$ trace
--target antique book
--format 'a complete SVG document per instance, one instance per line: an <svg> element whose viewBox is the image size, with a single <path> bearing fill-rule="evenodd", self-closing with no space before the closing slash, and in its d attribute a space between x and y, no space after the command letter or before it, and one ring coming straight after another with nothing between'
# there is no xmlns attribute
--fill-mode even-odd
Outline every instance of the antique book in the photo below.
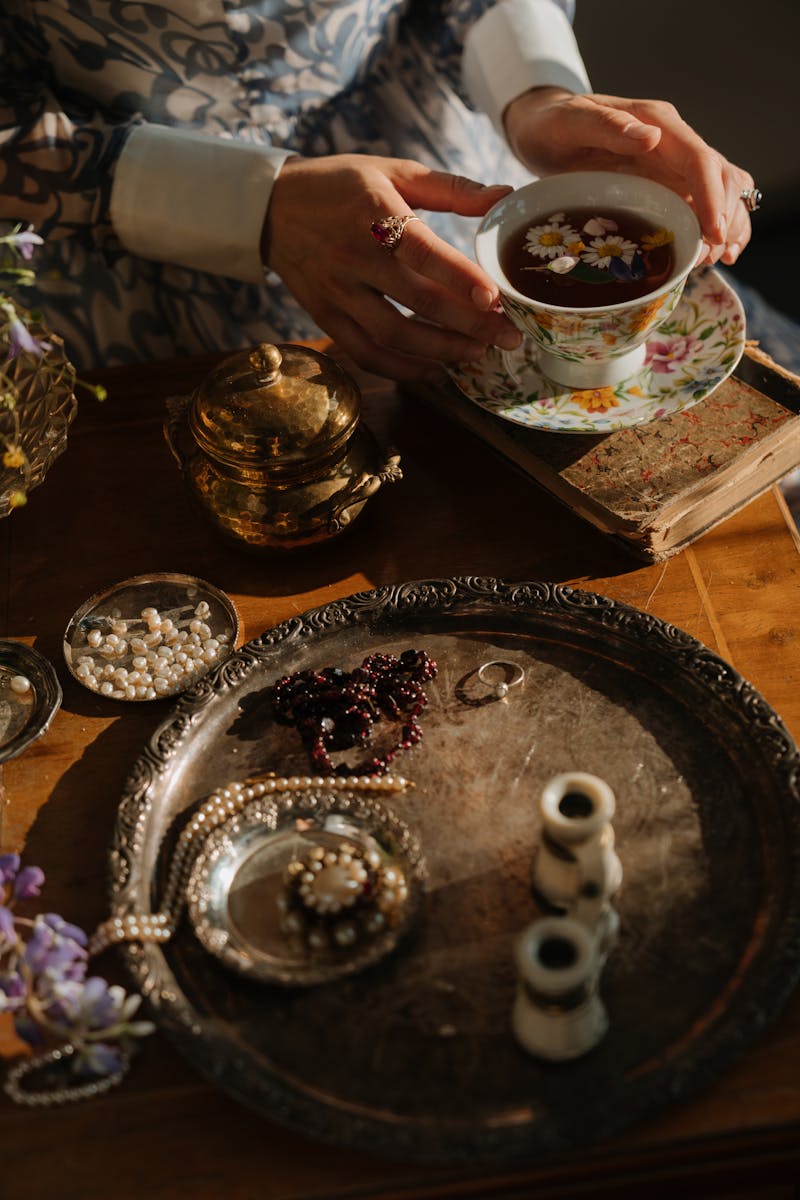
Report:
<svg viewBox="0 0 800 1200"><path fill-rule="evenodd" d="M455 385L421 391L424 400L474 433L572 510L645 560L656 561L669 557L768 489L800 462L800 379L781 368L753 343L748 343L734 374L692 407L647 423L601 434L554 433L526 427L495 415L464 395Z"/></svg>

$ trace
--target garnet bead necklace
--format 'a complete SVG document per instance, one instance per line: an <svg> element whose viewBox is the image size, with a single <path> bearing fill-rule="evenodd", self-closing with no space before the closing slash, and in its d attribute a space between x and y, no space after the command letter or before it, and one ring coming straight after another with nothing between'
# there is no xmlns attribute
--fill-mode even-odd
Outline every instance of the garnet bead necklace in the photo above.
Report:
<svg viewBox="0 0 800 1200"><path fill-rule="evenodd" d="M423 735L418 719L428 700L423 685L437 675L437 664L423 651L408 649L398 656L378 653L367 656L360 666L349 672L333 667L295 672L278 680L273 689L273 704L276 718L280 723L296 727L314 767L320 772L377 775L385 773L398 753L418 743ZM393 747L354 766L332 763L331 752L367 746L373 736L373 728L382 716L402 723L400 738Z"/></svg>

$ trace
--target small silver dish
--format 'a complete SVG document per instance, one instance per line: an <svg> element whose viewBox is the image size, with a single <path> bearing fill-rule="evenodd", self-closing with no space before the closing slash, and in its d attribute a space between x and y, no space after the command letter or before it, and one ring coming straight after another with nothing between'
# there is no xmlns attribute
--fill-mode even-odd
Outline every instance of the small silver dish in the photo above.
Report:
<svg viewBox="0 0 800 1200"><path fill-rule="evenodd" d="M73 677L90 691L113 700L136 702L169 698L189 688L233 650L239 635L239 618L231 599L214 585L189 574L157 573L129 578L91 596L72 616L64 633L63 650L65 661ZM154 609L167 632L163 632L142 615ZM186 650L188 645L201 647L201 655ZM202 626L201 633L193 632L193 626ZM117 638L114 647L108 641Z"/></svg>
<svg viewBox="0 0 800 1200"><path fill-rule="evenodd" d="M47 730L62 701L62 691L55 670L50 662L37 651L23 643L9 640L0 640L0 764L18 755ZM27 690L20 692L13 690L12 681L16 677L22 677L30 683Z"/></svg>
<svg viewBox="0 0 800 1200"><path fill-rule="evenodd" d="M290 986L318 985L362 970L392 952L411 927L420 909L425 868L420 846L406 824L370 796L321 787L298 795L257 799L208 835L192 868L186 890L187 913L200 944L225 965L254 980ZM285 932L282 900L285 895L287 867L317 847L332 849L346 844L366 853L378 851L383 861L404 875L408 898L381 931L360 937L353 945L341 946L331 941L319 948Z"/></svg>

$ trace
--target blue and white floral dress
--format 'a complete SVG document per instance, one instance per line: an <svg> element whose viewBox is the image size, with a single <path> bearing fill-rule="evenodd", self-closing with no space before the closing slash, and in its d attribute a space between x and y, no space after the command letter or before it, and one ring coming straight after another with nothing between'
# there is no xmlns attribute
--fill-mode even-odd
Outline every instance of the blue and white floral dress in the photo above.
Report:
<svg viewBox="0 0 800 1200"><path fill-rule="evenodd" d="M462 85L461 62L465 34L491 4L488 0L152 0L146 4L120 0L4 0L0 22L3 79L0 83L0 219L30 221L47 241L35 259L41 282L29 299L63 335L78 366L108 364L247 345L263 339L292 340L320 333L279 280L254 275L249 281L128 252L112 224L110 205L115 174L133 130L147 124L197 132L269 151L278 148L306 155L359 152L405 157L487 182L522 183L528 178L486 116L474 109ZM469 253L474 223L448 214L431 214L430 224ZM564 16L551 0L527 0ZM269 189L260 198L262 218Z"/></svg>
<svg viewBox="0 0 800 1200"><path fill-rule="evenodd" d="M529 179L500 136L497 114L512 95L538 83L559 83L576 91L589 86L568 27L571 0L278 0L3 0L0 11L0 219L29 221L47 240L37 256L39 283L27 298L62 334L79 368L319 335L319 331L278 278L263 279L256 249L271 182L286 152L308 155L357 152L404 157L480 180L518 185ZM464 44L479 56L493 39L505 40L489 104L464 83ZM757 329L764 312L749 302L751 329L781 361L800 360L794 326L770 314L767 326ZM475 221L440 213L425 216L440 235L470 254ZM199 163L212 138L215 156Z"/></svg>

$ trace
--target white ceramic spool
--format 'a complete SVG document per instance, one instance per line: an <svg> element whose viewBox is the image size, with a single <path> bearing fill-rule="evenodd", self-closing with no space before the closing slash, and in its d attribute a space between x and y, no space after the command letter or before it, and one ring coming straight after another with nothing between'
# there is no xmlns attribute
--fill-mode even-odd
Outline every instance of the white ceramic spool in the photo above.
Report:
<svg viewBox="0 0 800 1200"><path fill-rule="evenodd" d="M555 1061L573 1059L591 1050L608 1030L608 1017L597 988L600 971L605 960L599 937L578 920L562 916L540 918L524 930L516 943L517 990L512 1013L512 1027L516 1038L526 1051L540 1058Z"/></svg>
<svg viewBox="0 0 800 1200"><path fill-rule="evenodd" d="M547 905L560 912L566 912L589 925L595 924L622 882L622 867L614 848L614 833L611 823L615 813L615 796L609 785L597 776L583 772L566 772L551 778L544 787L538 803L544 834L534 857L532 876L533 889Z"/></svg>

